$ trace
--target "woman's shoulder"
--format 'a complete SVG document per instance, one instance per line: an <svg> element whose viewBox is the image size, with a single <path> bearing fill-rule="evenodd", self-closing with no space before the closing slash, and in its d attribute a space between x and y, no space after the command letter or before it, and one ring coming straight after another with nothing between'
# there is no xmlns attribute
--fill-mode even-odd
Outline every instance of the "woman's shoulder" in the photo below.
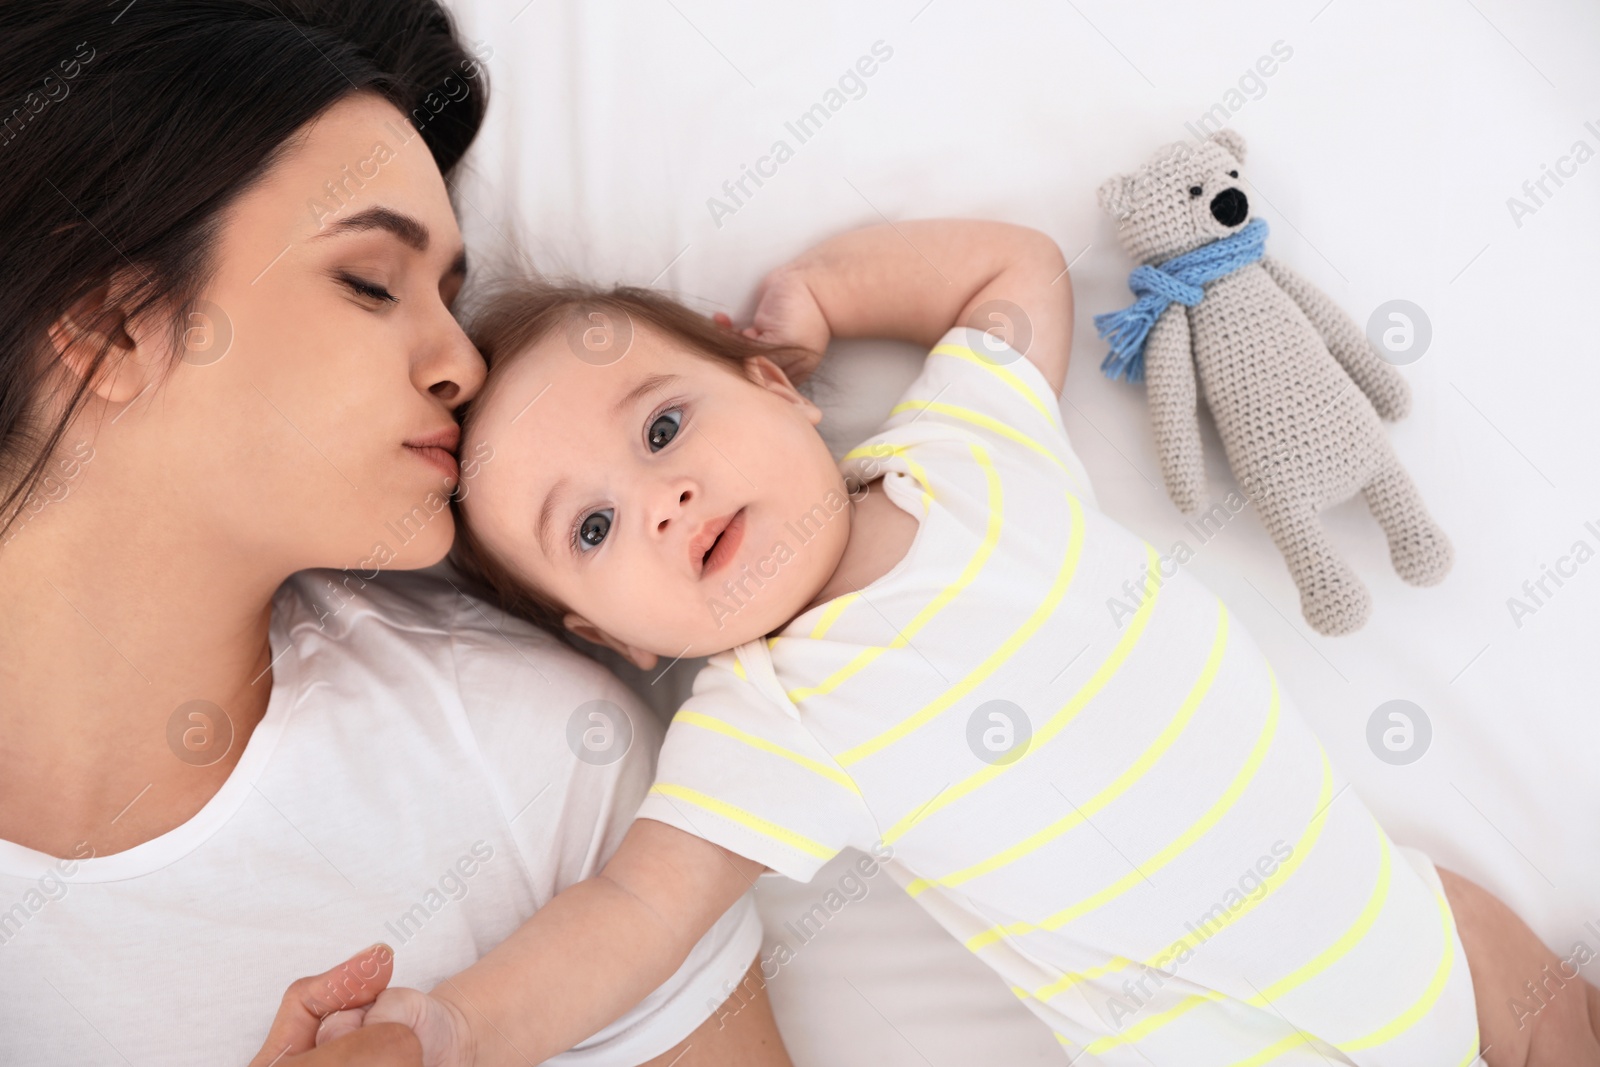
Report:
<svg viewBox="0 0 1600 1067"><path fill-rule="evenodd" d="M364 572L319 568L303 570L290 576L278 590L274 603L275 620L298 645L313 637L351 648L401 645L414 655L432 648L446 650L463 641L473 644L492 659L514 661L530 654L588 662L571 646L531 624L470 593L453 572L438 567L415 571L384 571Z"/></svg>
<svg viewBox="0 0 1600 1067"><path fill-rule="evenodd" d="M560 730L576 709L591 704L616 709L647 736L660 729L629 688L607 668L556 637L470 593L453 573L442 567L410 572L357 572L314 568L293 574L276 593L274 624L313 678L353 681L366 694L387 690L405 694L408 703L461 707L477 733L503 736L507 728L516 732Z"/></svg>

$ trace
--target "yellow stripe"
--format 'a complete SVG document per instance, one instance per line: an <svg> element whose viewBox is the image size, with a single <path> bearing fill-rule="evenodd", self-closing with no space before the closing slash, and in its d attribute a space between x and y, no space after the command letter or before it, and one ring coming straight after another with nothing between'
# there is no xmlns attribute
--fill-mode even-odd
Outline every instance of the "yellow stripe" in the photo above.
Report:
<svg viewBox="0 0 1600 1067"><path fill-rule="evenodd" d="M858 591L840 595L830 600L812 631L806 638L810 640L821 640L848 608L862 597ZM784 636L780 634L767 638L766 643L769 650L773 649ZM796 639L791 635L791 640Z"/></svg>
<svg viewBox="0 0 1600 1067"><path fill-rule="evenodd" d="M839 461L840 465L858 458L869 457L877 459L897 455L903 458L909 472L922 488L922 495L920 501L925 514L934 498L931 489L931 482L925 469L910 457L911 445L889 445L884 442L878 442L874 444L860 446L846 453ZM888 451L880 451L886 447Z"/></svg>
<svg viewBox="0 0 1600 1067"><path fill-rule="evenodd" d="M891 417L904 411L925 410L947 415L973 424L1018 443L1039 453L1052 462L1081 491L1081 487L1072 471L1066 466L1057 454L1027 435L989 416L968 408L941 402L914 400L896 405L889 413Z"/></svg>
<svg viewBox="0 0 1600 1067"><path fill-rule="evenodd" d="M1017 393L1048 420L1053 421L1049 411L1041 399L1013 372L1000 365L980 356L971 347L950 343L937 345L929 355L946 355L973 363L993 373ZM1056 415L1059 419L1059 410Z"/></svg>
<svg viewBox="0 0 1600 1067"><path fill-rule="evenodd" d="M1084 524L1081 504L1070 494L1066 494L1070 512L1070 527L1067 548L1052 585L1034 611L995 650L957 682L946 689L939 697L885 731L840 755L838 761L842 767L857 762L908 736L937 717L972 691L1022 647L1055 612L1071 584L1081 552L1084 535ZM886 844L893 839L885 836Z"/></svg>
<svg viewBox="0 0 1600 1067"><path fill-rule="evenodd" d="M735 675L741 679L747 679L748 676L742 663L737 657L735 657L732 670Z"/></svg>
<svg viewBox="0 0 1600 1067"><path fill-rule="evenodd" d="M855 783L841 771L817 760L795 752L708 715L685 708L678 711L671 721L698 727L716 732L739 741L753 748L779 756L842 786L859 797L860 792Z"/></svg>
<svg viewBox="0 0 1600 1067"><path fill-rule="evenodd" d="M819 619L817 624L808 636L812 640L822 639L846 608L861 596L857 591L838 597L831 601ZM775 637L769 643L769 647L777 642Z"/></svg>
<svg viewBox="0 0 1600 1067"><path fill-rule="evenodd" d="M1156 762L1182 735L1211 686L1220 667L1228 638L1228 616L1225 606L1218 600L1218 621L1211 650L1199 676L1170 722L1156 739L1106 788L1062 818L1006 849L980 862L936 879L918 879L907 885L907 892L914 897L932 885L954 886L1007 865L1029 854L1085 821L1121 796L1149 771Z"/></svg>
<svg viewBox="0 0 1600 1067"><path fill-rule="evenodd" d="M1263 729L1245 763L1223 794L1202 817L1140 867L1098 893L1035 924L1024 921L994 927L968 940L968 947L975 951L1004 938L1040 929L1053 930L1108 903L1145 878L1145 872L1159 870L1183 852L1230 811L1254 777L1265 758L1277 726L1280 702L1275 677L1268 670L1272 686L1270 703ZM1331 796L1331 768L1323 752L1323 778L1319 809ZM1185 936L1153 959L1169 958L1178 954L1187 941ZM1051 985L1071 986L1074 976L1067 975ZM1320 834L1320 818L1313 818L1315 833ZM1281 873L1291 865L1287 863L1276 873ZM1291 862L1304 857L1301 851Z"/></svg>
<svg viewBox="0 0 1600 1067"><path fill-rule="evenodd" d="M1441 915L1445 944L1445 953L1431 983L1416 1003L1391 1023L1368 1035L1352 1042L1339 1044L1334 1047L1344 1052L1356 1051L1386 1042L1410 1027L1431 1009L1444 987L1453 964L1454 956L1450 914L1445 899L1436 893ZM1301 1032L1289 1036L1249 1058L1235 1063L1230 1067L1256 1067L1275 1058L1283 1052L1307 1041L1308 1037ZM1464 1063L1469 1064L1478 1057L1478 1053L1476 1049Z"/></svg>
<svg viewBox="0 0 1600 1067"><path fill-rule="evenodd" d="M1023 996L1044 1001L1073 986L1085 982L1137 965L1137 961L1118 955L1111 955L1105 963L1082 971L1066 973L1056 980L1029 993L1025 992Z"/></svg>
<svg viewBox="0 0 1600 1067"><path fill-rule="evenodd" d="M906 815L882 835L885 843L892 843L920 822L1003 774L1027 763L1029 758L1069 725L1086 704L1104 688L1137 644L1154 609L1159 592L1159 580L1156 576L1159 560L1154 548L1146 543L1149 579L1146 585L1155 589L1141 604L1117 644L1092 676L1062 708L1055 712L1033 736L1023 754L1009 763L988 765L963 780L944 789L930 802Z"/></svg>
<svg viewBox="0 0 1600 1067"><path fill-rule="evenodd" d="M831 859L837 852L813 840L721 800L690 788L675 784L658 782L651 787L650 792L687 801L713 814L746 827L774 841L825 860Z"/></svg>
<svg viewBox="0 0 1600 1067"><path fill-rule="evenodd" d="M986 477L988 485L988 525L984 540L969 560L962 574L931 601L885 646L876 646L864 649L842 668L815 686L798 688L787 693L790 700L797 705L804 700L826 694L863 669L885 652L902 647L978 576L997 545L1003 523L1003 495L998 475L985 450L975 443L968 444ZM874 743L870 741L837 757L835 761L845 766L859 758L858 750Z"/></svg>
<svg viewBox="0 0 1600 1067"><path fill-rule="evenodd" d="M1248 1002L1254 1006L1265 1007L1272 1001L1317 976L1346 955L1365 938L1387 902L1391 883L1392 853L1387 836L1374 820L1372 825L1380 843L1380 865L1373 889L1364 908L1345 933L1314 959L1289 975L1270 986Z"/></svg>
<svg viewBox="0 0 1600 1067"><path fill-rule="evenodd" d="M882 458L893 455L903 455L909 470L922 488L921 503L925 519L934 498L932 494L925 469L910 459L908 454L910 445L890 445L883 441L872 445L862 445L846 454L840 461L841 465L846 461L869 455L875 458ZM835 598L829 602L807 638L811 640L821 640L848 608L861 598L860 592L852 592ZM770 650L783 638L781 634L768 639L767 644Z"/></svg>
<svg viewBox="0 0 1600 1067"><path fill-rule="evenodd" d="M1387 837L1374 821L1372 825L1380 845L1380 863L1375 885L1362 911L1348 929L1325 950L1308 963L1244 1002L1255 1007L1266 1007L1274 1000L1315 977L1343 957L1364 939L1386 903L1391 879L1391 851ZM1221 999L1225 994L1214 992L1190 996L1173 1007L1115 1036L1100 1040L1086 1050L1095 1054L1139 1040L1198 1006Z"/></svg>
<svg viewBox="0 0 1600 1067"><path fill-rule="evenodd" d="M1445 897L1435 891L1444 948L1443 955L1428 986L1410 1008L1388 1024L1362 1037L1349 1042L1338 1043L1336 1047L1345 1052L1353 1052L1373 1047L1392 1040L1426 1016L1443 992L1453 968L1455 956L1451 913Z"/></svg>
<svg viewBox="0 0 1600 1067"><path fill-rule="evenodd" d="M1217 990L1203 994L1192 995L1177 1005L1120 1033L1096 1040L1086 1047L1085 1053L1097 1054L1122 1045L1136 1042L1155 1030L1163 1027L1194 1008L1223 999L1227 995Z"/></svg>
<svg viewBox="0 0 1600 1067"><path fill-rule="evenodd" d="M1279 697L1275 678L1268 669L1272 687L1268 711L1261 731L1247 759L1224 793L1203 816L1144 866L1153 870L1163 866L1211 827L1230 809L1255 776L1269 749L1278 723ZM1086 972L1069 973L1033 992L1036 999L1046 1000L1081 982L1131 966L1133 961L1124 959L1121 963L1114 961ZM1137 870L1070 911L1068 918L1075 917L1102 905L1134 885L1142 875ZM1146 965L1164 969L1182 941L1147 960ZM1320 800L1331 792L1331 767L1323 754L1323 787ZM987 944L999 939L997 926L979 937L988 937ZM974 950L984 946L969 944ZM1303 836L1301 845L1308 844Z"/></svg>
<svg viewBox="0 0 1600 1067"><path fill-rule="evenodd" d="M1207 923L1208 929L1201 935L1185 935L1151 959L1170 959L1187 951L1192 951L1251 912L1271 895L1273 891L1293 874L1313 850L1325 825L1327 809L1333 797L1333 773L1325 752L1319 746L1322 768L1321 788L1318 798L1318 810L1297 842L1293 854L1270 877L1263 880L1266 890L1259 896L1249 900L1215 924ZM1162 855L1150 869L1159 869L1182 851L1175 842L1171 853ZM1052 917L1049 928L1053 929L1061 924ZM1193 843L1192 839L1182 844L1185 849Z"/></svg>

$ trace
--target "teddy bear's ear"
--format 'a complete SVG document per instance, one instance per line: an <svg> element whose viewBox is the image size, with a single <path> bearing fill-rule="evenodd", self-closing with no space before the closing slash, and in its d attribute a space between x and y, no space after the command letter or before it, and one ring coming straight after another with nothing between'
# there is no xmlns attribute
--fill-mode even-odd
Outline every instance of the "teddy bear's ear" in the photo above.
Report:
<svg viewBox="0 0 1600 1067"><path fill-rule="evenodd" d="M1245 162L1246 152L1245 142L1241 134L1230 128L1225 128L1210 134L1208 139L1222 147L1226 150L1241 164Z"/></svg>
<svg viewBox="0 0 1600 1067"><path fill-rule="evenodd" d="M1129 175L1118 175L1105 181L1097 190L1097 199L1100 206L1104 211L1120 219L1126 218L1132 211L1133 204L1132 200L1133 180Z"/></svg>

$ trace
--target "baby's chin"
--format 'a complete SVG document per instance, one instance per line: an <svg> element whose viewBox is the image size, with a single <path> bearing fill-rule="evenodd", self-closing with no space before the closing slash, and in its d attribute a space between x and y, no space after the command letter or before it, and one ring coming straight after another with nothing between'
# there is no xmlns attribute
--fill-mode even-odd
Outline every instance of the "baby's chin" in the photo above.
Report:
<svg viewBox="0 0 1600 1067"><path fill-rule="evenodd" d="M786 599L795 602L779 604L770 599L764 604L758 596L741 605L730 601L709 605L708 625L686 633L684 626L653 636L649 648L663 658L709 656L767 636L782 628L803 612L815 590L808 592L798 591Z"/></svg>

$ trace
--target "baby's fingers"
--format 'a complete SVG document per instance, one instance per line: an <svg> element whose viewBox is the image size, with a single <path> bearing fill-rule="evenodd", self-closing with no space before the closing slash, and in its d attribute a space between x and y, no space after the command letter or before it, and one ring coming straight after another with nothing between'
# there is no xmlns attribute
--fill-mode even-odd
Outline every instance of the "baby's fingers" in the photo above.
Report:
<svg viewBox="0 0 1600 1067"><path fill-rule="evenodd" d="M319 1047L361 1028L367 1011L365 1007L334 1012L325 1017L319 1026L316 1035L316 1042Z"/></svg>
<svg viewBox="0 0 1600 1067"><path fill-rule="evenodd" d="M414 989L401 987L386 990L368 1010L364 1023L368 1026L386 1022L399 1023L410 1028L421 1042L425 1067L467 1067L475 1061L475 1046L469 1024L455 1007L440 997L424 994Z"/></svg>

